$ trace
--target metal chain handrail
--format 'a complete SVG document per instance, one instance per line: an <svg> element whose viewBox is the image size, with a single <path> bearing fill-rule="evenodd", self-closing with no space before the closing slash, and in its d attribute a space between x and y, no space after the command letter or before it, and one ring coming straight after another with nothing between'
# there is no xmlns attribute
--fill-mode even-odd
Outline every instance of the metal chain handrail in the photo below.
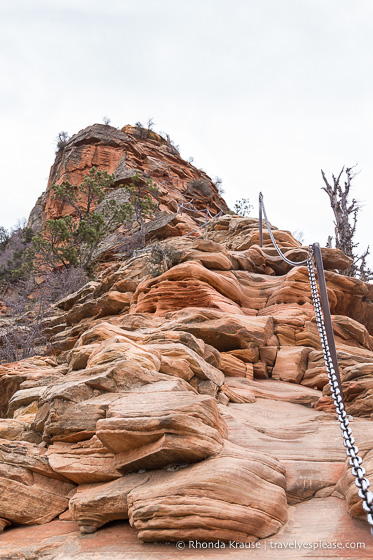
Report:
<svg viewBox="0 0 373 560"><path fill-rule="evenodd" d="M208 223L209 224L218 218L223 215L223 211L221 210L215 215L211 214L210 210L206 208L205 210L206 216L205 222L193 230L177 238L180 239L185 238L202 228L207 228ZM139 253L145 253L151 251L151 247L146 247L142 249L135 249L133 252L133 257L137 257ZM182 203L178 205L177 214L181 208L182 209L184 204L192 204L194 199L186 203ZM208 220L209 215L211 219ZM202 212L201 210L197 212ZM182 216L182 210L181 214Z"/></svg>
<svg viewBox="0 0 373 560"><path fill-rule="evenodd" d="M358 494L362 501L363 508L367 515L367 519L373 536L373 493L369 490L370 484L365 476L366 472L362 464L362 458L358 455L359 451L352 433L346 411L343 396L343 392L336 351L334 335L331 320L330 308L327 294L324 271L320 247L317 242L308 248L308 258L300 263L292 262L283 255L274 238L269 224L263 202L263 196L260 192L259 200L260 215L259 219L260 229L260 238L262 242L262 227L261 212L263 211L265 221L273 243L279 255L289 264L294 266L307 265L310 282L313 305L315 310L316 322L318 329L331 392L342 434L344 444L351 468L351 472L358 490ZM313 255L316 263L320 293L317 284L313 260Z"/></svg>
<svg viewBox="0 0 373 560"><path fill-rule="evenodd" d="M260 222L261 227L261 212L263 212L264 217L265 221L271 240L278 253L285 262L292 266L303 266L307 264L308 258L302 261L296 262L292 261L285 256L282 252L277 243L274 236L269 222L267 216L265 208L263 201L263 197L262 193L259 194ZM262 246L262 229L260 226L260 246Z"/></svg>

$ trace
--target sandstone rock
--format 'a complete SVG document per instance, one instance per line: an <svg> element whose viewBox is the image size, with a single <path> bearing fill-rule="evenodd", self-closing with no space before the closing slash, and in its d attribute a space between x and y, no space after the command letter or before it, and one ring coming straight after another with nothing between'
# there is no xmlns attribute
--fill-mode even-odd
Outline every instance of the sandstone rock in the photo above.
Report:
<svg viewBox="0 0 373 560"><path fill-rule="evenodd" d="M109 315L114 315L124 311L124 309L129 309L130 303L130 298L128 293L124 293L117 291L112 290L102 296L97 300L97 304L99 307L99 312L98 317L103 317Z"/></svg>
<svg viewBox="0 0 373 560"><path fill-rule="evenodd" d="M36 446L22 442L7 442L3 440L0 443L0 489L2 497L0 505L0 517L13 523L30 524L40 524L50 521L67 508L68 502L67 496L73 487L51 469L43 451Z"/></svg>
<svg viewBox="0 0 373 560"><path fill-rule="evenodd" d="M22 422L17 420L11 419L0 419L0 439L5 439L10 441L19 439L18 440L22 439L21 435L24 429L24 426Z"/></svg>
<svg viewBox="0 0 373 560"><path fill-rule="evenodd" d="M283 469L278 461L267 456L253 452L246 452L235 446L228 446L218 455L200 463L175 472L164 472L163 476L134 489L127 495L130 522L137 532L140 540L147 542L175 541L192 539L212 541L236 540L242 542L264 537L277 532L286 520L285 478ZM154 509L159 513L154 517ZM242 482L237 486L237 479Z"/></svg>
<svg viewBox="0 0 373 560"><path fill-rule="evenodd" d="M353 346L357 346L359 345L369 350L373 350L373 347L370 341L369 334L365 327L356 321L349 317L343 316L335 315L332 317L333 323L333 327L335 335L341 338L346 345Z"/></svg>
<svg viewBox="0 0 373 560"><path fill-rule="evenodd" d="M227 271L232 269L232 262L228 255L221 252L216 253L203 251L193 250L186 251L186 253L182 257L182 262L190 261L194 261L198 262L206 268L208 269L217 270Z"/></svg>
<svg viewBox="0 0 373 560"><path fill-rule="evenodd" d="M321 389L328 384L328 379L322 351L317 351L313 350L309 353L308 366L301 383L306 386ZM373 363L373 353L371 357L365 356L359 356L354 353L354 349L351 347L351 352L337 351L337 356L340 370L343 376L344 369L351 366L364 363Z"/></svg>
<svg viewBox="0 0 373 560"><path fill-rule="evenodd" d="M244 395L247 391L256 397L261 398L267 398L275 400L280 400L307 405L309 406L319 400L320 396L320 392L315 390L293 384L274 380L255 380L226 377L225 384L227 385L237 393Z"/></svg>
<svg viewBox="0 0 373 560"><path fill-rule="evenodd" d="M43 440L50 442L56 441L69 442L77 442L90 439L96 433L96 424L98 420L104 418L109 404L121 396L116 393L110 393L106 394L94 396L78 402L71 402L56 398L50 402L49 409L49 415L44 425ZM91 396L95 392L91 389Z"/></svg>
<svg viewBox="0 0 373 560"><path fill-rule="evenodd" d="M350 515L359 519L366 520L366 513L363 508L362 501L358 494L355 479L351 472L351 467L348 460L345 461L343 472L343 476L341 476L337 489L345 496L348 509ZM370 449L368 451L359 445L359 454L363 460L363 466L366 472L365 477L371 482L373 475L373 443L372 439L369 445Z"/></svg>
<svg viewBox="0 0 373 560"><path fill-rule="evenodd" d="M308 348L300 347L282 347L277 354L276 361L272 373L272 378L276 380L280 380L297 383L301 383L305 372L307 368L308 356L310 351Z"/></svg>
<svg viewBox="0 0 373 560"><path fill-rule="evenodd" d="M131 393L123 396L109 408L105 419L97 422L97 435L104 445L115 454L116 467L124 473L144 468L148 470L161 467L171 463L186 463L198 461L218 452L222 445L222 438L226 436L226 428L219 416L215 400L210 397L193 395L189 392L157 393L157 399L150 393Z"/></svg>
<svg viewBox="0 0 373 560"><path fill-rule="evenodd" d="M250 347L242 349L231 350L227 353L233 356L246 363L256 363L259 359L259 351L261 356L263 351L267 351L269 347L263 347L259 348L255 346Z"/></svg>
<svg viewBox="0 0 373 560"><path fill-rule="evenodd" d="M186 331L201 339L206 343L216 348L221 352L227 352L231 350L242 349L250 349L265 346L273 333L273 323L271 318L265 317L254 317L238 316L220 312L215 310L195 309L188 309L188 310L168 314L166 318L165 328Z"/></svg>
<svg viewBox="0 0 373 560"><path fill-rule="evenodd" d="M167 373L170 375L176 375L188 380L194 375L201 379L213 381L216 385L220 386L224 380L224 375L215 367L208 363L195 352L182 344L174 343L170 344L153 344L146 347L153 352L159 352L161 359L160 372Z"/></svg>
<svg viewBox="0 0 373 560"><path fill-rule="evenodd" d="M82 533L90 533L111 521L119 519L128 519L128 506L127 499L129 492L149 479L151 475L148 473L134 473L105 484L86 484L79 486L77 492L71 499L69 503L69 507L72 519L78 524Z"/></svg>
<svg viewBox="0 0 373 560"><path fill-rule="evenodd" d="M65 311L69 310L78 302L83 303L88 297L89 299L101 283L95 281L91 281L86 284L76 292L70 294L57 302L57 307Z"/></svg>
<svg viewBox="0 0 373 560"><path fill-rule="evenodd" d="M313 496L320 495L320 490L324 489L328 489L328 495L332 494L343 473L344 462L340 461L325 461L317 463L310 461L293 461L281 460L282 464L286 467L286 491L289 504L294 504L305 500Z"/></svg>
<svg viewBox="0 0 373 560"><path fill-rule="evenodd" d="M145 228L145 237L146 241L154 240L158 240L171 237L180 236L181 234L180 230L176 226L178 220L175 214L171 213L164 212L160 212L152 221L146 223Z"/></svg>
<svg viewBox="0 0 373 560"><path fill-rule="evenodd" d="M248 403L255 402L256 398L253 389L252 391L249 387L245 387L243 391L241 387L237 387L225 382L221 388L221 394L225 396L228 402L237 403ZM228 404L227 402L223 402L223 404Z"/></svg>
<svg viewBox="0 0 373 560"><path fill-rule="evenodd" d="M93 352L99 345L97 344L91 344L87 345L83 345L72 349L70 354L69 361L70 370L78 370L85 369L89 358Z"/></svg>
<svg viewBox="0 0 373 560"><path fill-rule="evenodd" d="M35 474L27 484L23 484L15 480L4 478L0 476L0 487L2 497L0 507L0 515L9 521L29 525L47 523L67 508L68 502L67 495L72 485L53 479L39 476Z"/></svg>
<svg viewBox="0 0 373 560"><path fill-rule="evenodd" d="M149 279L140 285L134 295L131 311L139 313L150 312L159 315L163 315L171 309L175 310L187 307L212 307L234 313L243 314L239 306L243 296L241 288L235 278L224 276L208 270L198 262L191 261L175 266L155 279Z"/></svg>
<svg viewBox="0 0 373 560"><path fill-rule="evenodd" d="M326 248L323 247L321 250L324 267L327 270L335 269L342 270L347 270L351 264L352 264L353 260L345 255L342 251L338 249Z"/></svg>
<svg viewBox="0 0 373 560"><path fill-rule="evenodd" d="M373 405L372 401L373 387L373 363L361 363L345 368L342 373L342 388L347 412L351 415L372 418L373 416ZM333 410L333 405L331 397L331 393L329 385L325 385L323 390L324 396L316 404L316 408L320 410Z"/></svg>
<svg viewBox="0 0 373 560"><path fill-rule="evenodd" d="M49 446L47 453L48 460L51 467L55 472L60 474L78 484L83 484L113 480L122 476L116 469L114 463L114 455L105 448L95 435L91 439L74 443L70 443L56 442Z"/></svg>
<svg viewBox="0 0 373 560"><path fill-rule="evenodd" d="M0 534L7 526L11 525L11 522L5 519L0 519Z"/></svg>
<svg viewBox="0 0 373 560"><path fill-rule="evenodd" d="M256 379L267 379L269 378L269 374L267 370L267 366L266 362L260 360L254 364L253 367L253 377Z"/></svg>
<svg viewBox="0 0 373 560"><path fill-rule="evenodd" d="M247 368L248 364L245 363L239 359L228 353L221 353L221 359L220 368L223 373L228 376L235 377L253 377L253 367L250 363L251 368Z"/></svg>
<svg viewBox="0 0 373 560"><path fill-rule="evenodd" d="M4 558L22 554L37 557L47 553L62 560L98 560L110 556L110 560L123 560L123 549L126 555L131 555L138 560L146 560L160 555L166 558L173 558L175 554L175 543L143 543L136 538L134 529L127 523L111 523L102 528L98 533L88 534L81 538L77 524L55 520L42 526L26 527L15 527L1 536L0 553ZM251 549L243 548L234 549L234 557L240 560L247 559L248 553L256 560L268 560L269 550L274 549L276 556L292 559L307 558L311 549L304 548L289 548L289 543L315 543L316 555L321 551L322 558L337 558L335 549L321 549L321 543L342 542L343 546L351 542L364 544L353 550L353 556L371 556L373 548L366 522L351 518L346 510L345 501L334 497L310 499L289 508L288 522L278 533L258 542L248 543ZM205 555L214 560L227 554L229 542L225 550L211 549ZM189 549L177 551L177 559L186 560L192 555ZM339 558L352 559L351 550L344 548L337 552Z"/></svg>
<svg viewBox="0 0 373 560"><path fill-rule="evenodd" d="M81 131L70 139L64 149L57 154L55 163L52 167L46 192L38 202L37 209L33 210L30 217L30 224L36 222L40 225L50 218L57 218L72 211L71 207L66 204L57 204L51 195L51 185L68 180L75 186L81 183L88 169L94 165L111 173L115 172L117 180L116 184L128 183L136 170L144 173L157 183L160 193L160 202L167 208L172 206L168 193L171 185L177 197L187 201L182 194L186 192L188 184L195 179L202 180L209 186L210 195L208 199L210 209L215 213L222 209L226 210L227 206L209 177L182 159L178 154L167 151L166 141L154 133L154 139L146 136L139 138L134 127L126 126L120 132L112 126L96 124ZM193 194L197 207L205 207L206 199L197 191Z"/></svg>
<svg viewBox="0 0 373 560"><path fill-rule="evenodd" d="M116 174L116 185L107 196L125 201L127 195L121 184L129 184L136 168L158 184L160 214L145 223L146 239L162 239L162 245L180 252L180 263L159 276L149 278L149 250L129 258L120 246L128 232L125 226L103 241L96 255L99 260L95 281L60 301L43 324L55 357L36 357L0 367L0 435L7 439L0 442L0 485L5 497L0 523L41 523L61 514L61 519L70 519L65 507L70 497L72 516L87 535L110 520L128 519L143 542L186 539L251 541L268 537L282 543L289 528L304 541L306 519L319 535L325 535L316 514L335 535L340 528L332 523L334 511L349 536L360 522L343 518L334 497L345 495L351 515L363 516L355 489L347 471L342 476L345 454L328 387L306 267L292 268L278 256L265 230L263 247L259 247L258 219L224 215L184 238L204 222L206 206L213 212L226 207L207 175L182 160L159 135L129 127L119 130L96 124L73 137L55 160L46 194L39 201L30 221L38 227L45 221L74 211L51 198L51 184L68 180L77 186L92 164ZM322 250L347 410L354 415L353 433L370 470L373 369L373 286L332 271L349 267L350 260L337 250ZM86 545L91 535L62 547L49 528L50 542L43 540L42 554L61 557L95 555ZM290 233L272 228L282 251L293 260L303 260L308 252ZM17 556L37 558L39 553L23 544L16 549ZM193 196L195 207L176 215L178 206ZM300 530L292 519L293 511L303 517ZM273 536L284 524L289 509L290 520L277 537ZM82 485L74 497L71 482ZM0 545L0 556L14 554ZM145 544L138 557L149 554ZM116 554L111 541L106 552ZM325 512L316 503L324 504Z"/></svg>
<svg viewBox="0 0 373 560"><path fill-rule="evenodd" d="M64 477L54 471L50 466L45 450L34 444L26 442L0 440L0 462L3 466L3 468L10 465L14 467L15 469L28 470L39 475L68 482Z"/></svg>
<svg viewBox="0 0 373 560"><path fill-rule="evenodd" d="M96 347L90 356L87 362L87 368L92 367L112 362L118 359L134 360L138 365L153 371L159 371L160 367L160 354L155 347L151 352L147 347L144 347L123 336L113 336L115 337L109 338Z"/></svg>
<svg viewBox="0 0 373 560"><path fill-rule="evenodd" d="M313 462L317 471L318 462L333 461L341 463L345 462L345 451L341 438L339 425L334 417L304 406L280 400L257 398L255 402L242 404L235 404L231 403L226 407L219 409L228 427L228 439L237 445L251 449L254 441L256 450L276 457L281 461L286 460L299 461L299 467L302 462ZM327 442L327 445L320 445L320 442ZM358 423L354 423L354 432ZM296 387L293 383L290 387Z"/></svg>

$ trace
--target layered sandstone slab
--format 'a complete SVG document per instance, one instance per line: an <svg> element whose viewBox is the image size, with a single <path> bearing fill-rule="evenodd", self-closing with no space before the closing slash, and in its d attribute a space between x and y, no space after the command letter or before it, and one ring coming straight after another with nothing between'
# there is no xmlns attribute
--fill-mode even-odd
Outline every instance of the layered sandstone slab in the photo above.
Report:
<svg viewBox="0 0 373 560"><path fill-rule="evenodd" d="M309 348L301 347L282 347L277 354L275 364L273 368L272 375L273 379L300 384L307 368L308 360Z"/></svg>
<svg viewBox="0 0 373 560"><path fill-rule="evenodd" d="M342 388L347 412L353 416L373 418L373 362L362 362L345 368L342 372ZM333 404L329 385L325 385L323 391L324 395L316 405L319 410L332 410Z"/></svg>
<svg viewBox="0 0 373 560"><path fill-rule="evenodd" d="M130 522L137 532L139 539L145 542L156 542L195 539L210 541L219 541L236 540L242 542L250 541L276 533L286 521L287 513L284 470L280 463L271 457L252 451L244 451L240 448L229 445L218 455L200 463L174 472L165 472L163 476L138 487L128 494L128 501Z"/></svg>
<svg viewBox="0 0 373 560"><path fill-rule="evenodd" d="M23 442L9 442L0 440L0 490L1 494L0 511L0 517L12 523L31 524L40 524L49 522L68 507L68 494L73 489L73 485L52 470L45 455L45 451L35 445Z"/></svg>
<svg viewBox="0 0 373 560"><path fill-rule="evenodd" d="M91 533L111 521L121 519L128 519L128 495L135 487L147 482L154 473L133 473L113 481L102 484L84 484L78 487L77 492L71 499L69 503L69 508L72 519L78 523L81 533Z"/></svg>
<svg viewBox="0 0 373 560"><path fill-rule="evenodd" d="M269 317L262 317L234 315L215 310L191 308L172 313L169 313L166 317L167 321L163 324L165 329L183 330L192 334L222 352L239 349L255 349L260 348L268 344L273 334L273 320Z"/></svg>
<svg viewBox="0 0 373 560"><path fill-rule="evenodd" d="M47 453L49 463L52 469L66 478L78 484L83 484L114 480L121 477L121 473L116 470L114 456L108 449L103 446L95 435L91 439L75 443L57 442L49 446Z"/></svg>
<svg viewBox="0 0 373 560"><path fill-rule="evenodd" d="M289 383L267 379L263 380L232 378L226 377L225 384L233 392L237 395L241 396L244 400L241 402L253 402L257 398L275 400L310 406L315 403L320 399L320 392L315 390L300 386L293 383ZM248 395L255 398L251 401L245 399Z"/></svg>
<svg viewBox="0 0 373 560"><path fill-rule="evenodd" d="M373 554L373 544L366 521L351 518L346 510L345 501L334 497L314 498L288 508L289 513L287 523L277 534L262 540L247 544L245 548L238 543L236 548L226 543L226 549L212 548L205 552L200 549L190 550L187 542L185 550L175 549L175 543L143 543L137 539L134 529L126 522L114 522L103 527L99 532L81 537L76 523L56 520L42 526L26 527L17 527L5 532L0 538L0 554L5 558L22 555L36 558L46 554L59 560L123 560L123 555L141 560L147 560L159 557L187 560L194 556L203 554L211 560L220 560L228 554L240 560L247 560L248 556L257 560L268 560L269 556L287 560L291 559L310 558L310 552L315 558L355 560L356 558L369 560Z"/></svg>
<svg viewBox="0 0 373 560"><path fill-rule="evenodd" d="M124 395L109 407L105 419L97 422L97 436L107 448L115 454L116 468L124 472L142 469L154 469L173 463L188 463L201 460L220 451L224 438L227 433L225 424L219 416L216 400L206 395L196 395L189 392L158 392L156 398L150 393L132 393Z"/></svg>
<svg viewBox="0 0 373 560"><path fill-rule="evenodd" d="M146 542L157 542L184 539L201 539L210 541L235 539L244 542L275 533L286 522L286 507L284 470L279 462L266 455L241 449L229 444L218 456L188 467L156 471L149 473L135 473L109 483L81 486L70 502L70 510L73 520L78 523L82 532L91 532L111 520L129 518L140 539Z"/></svg>

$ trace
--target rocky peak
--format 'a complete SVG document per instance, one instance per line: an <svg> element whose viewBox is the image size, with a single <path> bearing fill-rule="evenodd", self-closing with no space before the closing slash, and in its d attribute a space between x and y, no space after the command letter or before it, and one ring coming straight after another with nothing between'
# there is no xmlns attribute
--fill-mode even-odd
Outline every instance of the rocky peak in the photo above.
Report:
<svg viewBox="0 0 373 560"><path fill-rule="evenodd" d="M172 143L155 132L127 125L120 130L108 125L95 124L82 130L70 138L64 148L57 152L55 161L51 168L47 189L39 198L30 215L28 226L38 230L47 219L57 218L70 212L71 208L52 199L51 190L52 184L60 184L66 180L77 187L93 165L116 175L116 185L129 184L136 170L157 184L160 194L161 210L168 212L176 212L178 203L194 200L194 205L197 210L208 208L214 215L221 210L225 212L229 209L211 179L204 171L198 169L182 158Z"/></svg>
<svg viewBox="0 0 373 560"><path fill-rule="evenodd" d="M195 226L204 222L203 213L181 216L175 212L178 203L188 199L193 181L203 179L206 191L196 188L195 203L199 211L208 206L213 212L227 208L208 177L180 158L174 147L158 135L127 126L120 131L105 125L93 125L74 136L56 158L46 193L38 202L39 222L69 210L55 207L50 195L51 184L67 179L77 185L92 165L117 173L118 184L129 180L135 168L151 177L163 189L162 214L147 224L146 236L157 236L165 253L178 258L154 267L149 246L136 255L118 255L95 279L55 304L43 326L51 348L49 356L39 356L0 366L0 528L8 533L0 544L0 557L60 558L83 557L87 551L99 560L109 553L122 558L124 549L140 559L156 556L191 558L194 551L176 553L169 541L233 542L256 545L255 558L265 560L274 542L282 549L295 539L300 543L365 542L363 558L372 556L373 548L365 513L346 458L327 377L306 267L291 267L278 256L266 231L259 247L258 219L225 214L196 231ZM341 251L323 248L322 252L347 414L369 478L373 482L373 340L372 285L336 273L351 263ZM290 233L273 227L273 234L285 257L301 262L308 252ZM234 554L246 559L249 553L242 547ZM308 549L295 552L298 557L308 557ZM77 537L77 529L86 535L84 539Z"/></svg>

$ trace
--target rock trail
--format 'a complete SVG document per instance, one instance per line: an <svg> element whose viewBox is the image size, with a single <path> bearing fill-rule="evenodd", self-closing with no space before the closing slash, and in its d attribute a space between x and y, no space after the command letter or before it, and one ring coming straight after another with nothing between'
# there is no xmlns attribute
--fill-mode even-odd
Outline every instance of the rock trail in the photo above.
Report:
<svg viewBox="0 0 373 560"><path fill-rule="evenodd" d="M138 167L163 184L161 211L171 218L156 220L148 227L150 241L154 239L180 253L180 263L154 277L150 275L148 252L129 259L116 252L117 240L109 240L101 253L112 256L95 280L56 304L45 325L53 353L0 366L0 485L3 497L0 507L0 558L80 559L127 558L178 558L227 556L227 548L193 549L188 542L220 543L239 542L253 547L230 550L229 557L340 558L367 558L372 556L372 540L348 465L328 386L305 267L292 269L275 255L264 231L264 247L259 247L258 219L226 214L209 223L205 237L180 238L198 224L198 217L175 215L177 203L188 199L188 184L199 172L167 149L159 137L138 139L128 126L120 132L97 124L73 137L51 170L50 183L68 178L78 185L86 168L94 164L118 173L118 181L128 179ZM334 272L348 266L348 260L339 250L322 250L347 412L354 417L351 425L369 477L373 481L373 318L370 285ZM29 219L35 225L70 209L54 207L49 187ZM272 228L277 241L288 258L301 260L307 252L288 232ZM197 192L197 208L227 209L208 177L209 193ZM288 549L284 543L293 542L343 542L344 549ZM366 547L352 553L345 543L363 541ZM187 543L182 551L174 548L179 540Z"/></svg>

